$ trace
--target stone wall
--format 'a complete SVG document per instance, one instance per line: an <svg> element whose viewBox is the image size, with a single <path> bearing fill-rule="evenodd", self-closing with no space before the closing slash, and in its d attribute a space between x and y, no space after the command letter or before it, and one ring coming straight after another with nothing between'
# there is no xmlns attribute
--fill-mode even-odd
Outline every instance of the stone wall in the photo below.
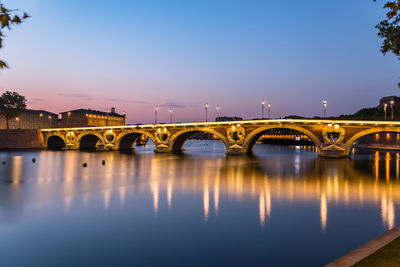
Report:
<svg viewBox="0 0 400 267"><path fill-rule="evenodd" d="M0 149L39 149L41 146L40 138L40 134L39 130L31 129L16 129L14 130L0 130Z"/></svg>

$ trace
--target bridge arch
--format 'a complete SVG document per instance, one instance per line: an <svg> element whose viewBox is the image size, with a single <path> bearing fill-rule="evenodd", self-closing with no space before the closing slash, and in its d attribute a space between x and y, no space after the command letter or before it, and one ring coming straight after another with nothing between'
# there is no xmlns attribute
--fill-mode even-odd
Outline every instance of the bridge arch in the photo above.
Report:
<svg viewBox="0 0 400 267"><path fill-rule="evenodd" d="M62 135L56 134L54 134L47 137L45 143L47 148L50 149L61 149L66 148L66 143L67 143L65 139Z"/></svg>
<svg viewBox="0 0 400 267"><path fill-rule="evenodd" d="M226 148L228 147L228 143L227 139L224 135L219 132L209 128L188 128L179 131L173 134L170 139L170 151L175 152L181 152L186 141L193 135L197 133L208 133L212 134L217 137L217 138L223 142Z"/></svg>
<svg viewBox="0 0 400 267"><path fill-rule="evenodd" d="M96 149L96 146L99 142L103 144L105 143L104 140L103 136L96 132L92 131L90 132L85 132L79 135L76 140L76 144L78 145L79 149Z"/></svg>
<svg viewBox="0 0 400 267"><path fill-rule="evenodd" d="M400 128L396 127L373 127L375 128L368 129L360 132L352 136L344 145L344 146L346 149L346 151L350 152L351 148L355 142L364 136L371 134L385 132L389 132L400 133Z"/></svg>
<svg viewBox="0 0 400 267"><path fill-rule="evenodd" d="M303 134L308 136L313 142L316 146L318 148L320 147L322 143L320 139L314 134L310 131L302 127L294 125L266 125L268 126L261 127L254 130L247 135L244 141L243 146L246 150L247 153L251 153L253 150L254 146L256 142L266 131L274 129L288 129L297 131Z"/></svg>
<svg viewBox="0 0 400 267"><path fill-rule="evenodd" d="M147 136L154 144L156 144L155 139L155 137L149 133L145 131L139 130L129 130L131 131L126 131L118 135L115 142L115 149L118 150L125 150L132 149L133 147L135 142L143 135Z"/></svg>

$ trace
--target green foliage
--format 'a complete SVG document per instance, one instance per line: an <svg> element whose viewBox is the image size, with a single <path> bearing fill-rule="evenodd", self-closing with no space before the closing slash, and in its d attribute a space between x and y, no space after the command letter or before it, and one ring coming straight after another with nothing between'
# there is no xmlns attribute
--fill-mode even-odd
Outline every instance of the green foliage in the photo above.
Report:
<svg viewBox="0 0 400 267"><path fill-rule="evenodd" d="M378 36L384 39L381 47L381 51L384 55L389 52L391 52L395 55L400 59L400 0L396 0L394 1L389 1L382 7L388 10L386 14L387 19L380 22L376 27L379 31ZM399 88L400 87L400 83L398 83Z"/></svg>
<svg viewBox="0 0 400 267"><path fill-rule="evenodd" d="M14 25L22 23L24 20L30 17L27 13L22 13L17 9L7 9L0 1L0 49L2 48L3 44L4 36L5 38L4 33L3 33L5 29L11 30ZM8 67L5 61L0 60L0 69L6 68Z"/></svg>
<svg viewBox="0 0 400 267"><path fill-rule="evenodd" d="M13 92L7 91L1 95L0 98L0 115L4 116L7 122L7 129L9 129L9 120L14 118L20 115L26 108L26 98L16 92Z"/></svg>

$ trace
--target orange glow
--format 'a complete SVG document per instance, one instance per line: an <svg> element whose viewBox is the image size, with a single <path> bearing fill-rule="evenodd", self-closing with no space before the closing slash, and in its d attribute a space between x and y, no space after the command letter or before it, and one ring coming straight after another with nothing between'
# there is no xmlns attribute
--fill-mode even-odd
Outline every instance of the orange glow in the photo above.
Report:
<svg viewBox="0 0 400 267"><path fill-rule="evenodd" d="M167 200L168 208L171 209L172 203L172 193L173 189L172 180L173 179L169 178L167 184Z"/></svg>
<svg viewBox="0 0 400 267"><path fill-rule="evenodd" d="M153 198L153 208L154 214L156 214L158 213L159 197L159 186L160 186L158 181L152 181L150 187L151 185L151 191Z"/></svg>
<svg viewBox="0 0 400 267"><path fill-rule="evenodd" d="M115 153L107 153L106 166L101 166L104 177L100 184L101 200L106 210L112 207L114 198L122 207L132 193L130 182L124 177L132 177L138 169L145 170L148 175L144 180L140 180L136 188L141 194L150 192L152 199L152 208L157 215L159 207L160 192L166 193L166 200L170 209L175 201L175 195L193 195L200 196L198 215L203 217L206 221L210 219L210 208L217 214L224 211L223 199L254 200L253 211L258 216L255 227L263 226L270 221L272 210L272 204L283 202L316 203L320 205L320 224L323 231L327 229L328 221L332 215L328 214L329 204L361 205L380 207L382 212L381 221L388 229L395 225L395 203L400 203L400 180L391 179L388 184L385 180L379 181L379 152L374 153L374 173L367 174L362 170L355 169L351 160L346 160L334 162L316 159L317 165L324 167L307 169L307 179L296 176L290 177L280 172L264 171L268 166L262 166L265 162L258 162L259 166L244 164L242 157L233 157L217 159L209 159L214 167L217 160L218 168L210 168L206 160L206 168L198 168L195 173L188 171L188 165L182 167L182 177L176 180L172 174L177 170L177 162L168 162L155 157L148 161L140 161L140 167L134 161L116 160ZM85 154L81 157L76 157L76 153L65 153L65 161L61 162L64 172L61 178L54 177L54 172L61 166L56 164L57 160L51 161L61 153L56 153L47 160L46 165L38 165L37 174L36 193L43 201L53 197L55 193L51 191L48 182L58 179L62 182L61 196L57 195L63 199L66 212L79 205L85 206L86 201L92 196L88 189L97 177L92 168L96 168L93 162L92 153ZM12 181L20 181L22 177L22 158L13 158ZM400 167L390 166L391 160L390 154L385 153L385 168L386 180L390 172L390 167L398 169ZM83 192L83 202L75 199L75 192ZM396 166L400 165L400 153L396 153ZM89 168L80 168L82 162L89 162ZM16 190L22 186L16 182L13 186ZM115 176L115 172L125 173L123 176ZM211 197L214 202L214 208L210 206ZM76 179L80 174L85 179ZM375 176L378 179L367 179ZM44 162L39 158L37 162Z"/></svg>
<svg viewBox="0 0 400 267"><path fill-rule="evenodd" d="M379 178L379 153L377 150L375 153L375 159L374 157L375 165L375 177L377 181Z"/></svg>
<svg viewBox="0 0 400 267"><path fill-rule="evenodd" d="M219 176L215 179L214 188L214 211L216 215L218 215L219 205L219 189L220 191L219 184Z"/></svg>
<svg viewBox="0 0 400 267"><path fill-rule="evenodd" d="M209 192L208 183L205 183L204 188L203 199L204 215L204 220L207 221L209 216Z"/></svg>
<svg viewBox="0 0 400 267"><path fill-rule="evenodd" d="M265 223L265 199L264 194L262 191L259 196L259 213L260 223L261 227L263 227Z"/></svg>
<svg viewBox="0 0 400 267"><path fill-rule="evenodd" d="M324 232L326 229L327 224L328 208L327 201L325 193L323 192L321 196L320 205L320 210L321 224L321 228Z"/></svg>
<svg viewBox="0 0 400 267"><path fill-rule="evenodd" d="M386 177L386 181L389 182L390 178L390 161L391 159L390 154L388 151L385 156L385 169Z"/></svg>

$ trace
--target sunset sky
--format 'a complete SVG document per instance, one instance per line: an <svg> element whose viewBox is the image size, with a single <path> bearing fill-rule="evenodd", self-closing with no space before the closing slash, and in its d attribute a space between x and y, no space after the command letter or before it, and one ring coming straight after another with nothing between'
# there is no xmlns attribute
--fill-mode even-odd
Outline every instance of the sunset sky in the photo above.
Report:
<svg viewBox="0 0 400 267"><path fill-rule="evenodd" d="M400 77L400 62L392 55L383 56L379 51L381 42L374 27L384 16L383 1L374 2L370 0L300 1L262 0L167 0L118 1L92 0L2 0L8 8L19 8L33 16L9 32L0 53L0 58L6 60L11 69L0 71L0 91L13 90L27 96L29 108L49 110L56 113L79 108L88 108L104 110L114 107L120 112L126 111L129 123L149 123L154 121L154 106L160 105L159 121L168 122L168 107L173 106L174 121L204 121L204 103L210 103L209 119L214 120L216 104L221 106L221 115L253 118L261 116L261 100L272 103L272 117L290 115L311 116L322 115L322 99L327 98L329 116L352 113L363 107L377 106L380 97L388 95L400 95L396 85Z"/></svg>

